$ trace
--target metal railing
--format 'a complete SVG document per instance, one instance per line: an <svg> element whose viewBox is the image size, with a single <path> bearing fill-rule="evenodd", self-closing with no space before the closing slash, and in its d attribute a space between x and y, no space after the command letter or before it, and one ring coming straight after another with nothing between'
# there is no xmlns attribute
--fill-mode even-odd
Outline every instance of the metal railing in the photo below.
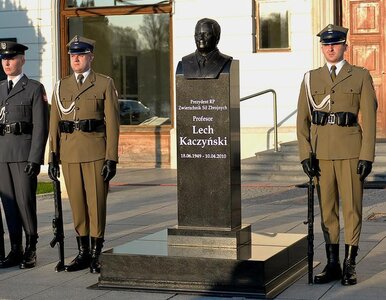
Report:
<svg viewBox="0 0 386 300"><path fill-rule="evenodd" d="M277 152L278 152L278 133L277 114L277 96L275 90L271 89L268 89L263 91L240 98L240 102L256 97L260 96L264 94L271 93L273 94L273 109L274 135L274 151Z"/></svg>

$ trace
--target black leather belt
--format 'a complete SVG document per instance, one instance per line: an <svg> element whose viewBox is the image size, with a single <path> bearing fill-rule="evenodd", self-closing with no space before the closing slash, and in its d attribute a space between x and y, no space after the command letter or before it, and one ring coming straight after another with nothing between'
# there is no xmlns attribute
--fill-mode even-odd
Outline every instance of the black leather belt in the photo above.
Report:
<svg viewBox="0 0 386 300"><path fill-rule="evenodd" d="M323 126L329 124L329 125L333 125L335 124L339 126L354 126L358 124L357 121L357 115L353 113L349 112L337 112L337 113L318 111L313 111L312 114L312 123L317 125L321 125Z"/></svg>
<svg viewBox="0 0 386 300"><path fill-rule="evenodd" d="M67 121L65 120L59 121L59 128L60 132L65 133L73 133L74 131L93 132L97 131L100 127L104 125L104 121L102 120L90 119L84 119L86 120L72 121Z"/></svg>
<svg viewBox="0 0 386 300"><path fill-rule="evenodd" d="M33 125L31 123L23 122L14 122L16 123L4 124L0 124L0 135L2 136L6 134L13 134L17 135L24 134L31 134L32 132Z"/></svg>

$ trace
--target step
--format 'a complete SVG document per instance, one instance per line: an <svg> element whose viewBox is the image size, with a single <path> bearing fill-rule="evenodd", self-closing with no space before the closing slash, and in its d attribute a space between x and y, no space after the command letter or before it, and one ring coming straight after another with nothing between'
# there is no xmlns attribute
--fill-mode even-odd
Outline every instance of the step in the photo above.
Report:
<svg viewBox="0 0 386 300"><path fill-rule="evenodd" d="M280 146L280 151L267 150L256 153L255 157L246 158L241 161L241 173L244 181L280 182L284 182L301 183L308 180L302 169L299 159L298 150L298 145L297 141L293 141L289 142L283 143ZM375 160L372 173L368 176L368 181L379 182L386 181L386 140L378 140L375 151L376 151Z"/></svg>
<svg viewBox="0 0 386 300"><path fill-rule="evenodd" d="M242 172L241 175L241 180L245 182L245 181L250 182L250 181L265 182L285 182L298 183L302 183L308 180L308 177L302 172L280 172L260 171L262 172L254 173L248 173Z"/></svg>
<svg viewBox="0 0 386 300"><path fill-rule="evenodd" d="M257 161L259 162L251 163L242 163L241 166L241 170L263 170L280 171L301 170L302 170L302 166L301 165L298 161L294 163L295 162L282 161L279 163L274 163L266 161Z"/></svg>
<svg viewBox="0 0 386 300"><path fill-rule="evenodd" d="M260 153L255 156L256 161L263 160L275 161L279 160L280 161L284 159L287 161L299 162L299 157L298 152L268 152L264 153Z"/></svg>
<svg viewBox="0 0 386 300"><path fill-rule="evenodd" d="M243 172L241 174L241 178L242 182L249 182L253 181L260 182L280 182L287 183L300 184L308 181L308 177L302 172L289 172L291 171L283 172L279 172L262 171L253 173ZM386 173L371 173L366 180L368 182L386 182Z"/></svg>

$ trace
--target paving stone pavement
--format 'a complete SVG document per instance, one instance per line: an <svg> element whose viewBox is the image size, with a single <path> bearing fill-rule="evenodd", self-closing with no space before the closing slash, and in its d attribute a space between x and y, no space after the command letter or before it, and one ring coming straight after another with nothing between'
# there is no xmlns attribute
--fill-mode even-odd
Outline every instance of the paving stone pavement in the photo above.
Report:
<svg viewBox="0 0 386 300"><path fill-rule="evenodd" d="M35 268L23 271L18 268L0 269L0 299L98 299L191 300L206 299L210 300L228 299L224 297L207 297L174 293L154 293L123 290L101 290L88 288L98 282L98 275L90 274L87 270L70 273L54 271L58 256L57 249L53 249L48 245L52 238L51 222L54 214L53 195L38 196L38 217L39 225L38 262ZM113 247L175 225L177 221L177 203L176 170L162 169L118 169L117 176L112 180L109 194L105 249ZM382 189L366 189L364 194L363 225L359 254L357 260L358 285L346 287L337 282L321 285L309 285L307 275L304 276L276 297L281 300L288 299L384 299L386 294L386 191ZM242 209L243 223L251 224L253 232L279 232L307 234L307 226L303 224L307 215L307 189L297 188L289 184L275 184L251 182L242 182ZM65 233L65 250L66 262L70 262L76 254L76 243L69 203L65 198L63 202ZM320 227L320 216L318 204L315 205L315 260L321 263L314 269L314 273L321 271L325 263L324 243ZM45 173L38 177L40 181L50 181ZM10 251L7 232L5 238L6 252ZM341 249L341 261L343 258L343 244ZM245 299L240 296L232 299ZM341 238L343 243L343 232Z"/></svg>

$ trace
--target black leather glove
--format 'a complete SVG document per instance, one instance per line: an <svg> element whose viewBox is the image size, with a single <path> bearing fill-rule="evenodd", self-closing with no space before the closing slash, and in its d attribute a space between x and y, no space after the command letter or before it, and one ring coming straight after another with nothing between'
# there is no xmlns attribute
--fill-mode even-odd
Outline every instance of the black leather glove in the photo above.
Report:
<svg viewBox="0 0 386 300"><path fill-rule="evenodd" d="M105 182L107 182L111 180L116 174L116 162L111 160L106 160L102 168L101 174L103 177Z"/></svg>
<svg viewBox="0 0 386 300"><path fill-rule="evenodd" d="M50 161L48 165L48 174L50 179L54 181L57 181L60 175L59 163L58 158L55 152L51 152L50 155Z"/></svg>
<svg viewBox="0 0 386 300"><path fill-rule="evenodd" d="M40 164L39 164L32 162L28 162L24 170L25 173L27 173L27 175L31 177L36 176L40 173Z"/></svg>
<svg viewBox="0 0 386 300"><path fill-rule="evenodd" d="M58 180L59 176L60 176L59 161L58 157L55 152L51 152L50 155L50 161L48 164L48 177L50 177L50 179L54 181Z"/></svg>
<svg viewBox="0 0 386 300"><path fill-rule="evenodd" d="M309 178L311 178L319 175L318 169L317 165L313 165L311 164L310 159L305 159L301 162L303 169L303 170Z"/></svg>
<svg viewBox="0 0 386 300"><path fill-rule="evenodd" d="M357 170L357 174L361 175L360 176L360 180L362 181L366 180L365 179L370 173L372 169L372 162L365 160L359 160L358 163Z"/></svg>
<svg viewBox="0 0 386 300"><path fill-rule="evenodd" d="M50 179L54 181L58 180L59 174L59 165L56 163L50 162L48 165L48 174Z"/></svg>

